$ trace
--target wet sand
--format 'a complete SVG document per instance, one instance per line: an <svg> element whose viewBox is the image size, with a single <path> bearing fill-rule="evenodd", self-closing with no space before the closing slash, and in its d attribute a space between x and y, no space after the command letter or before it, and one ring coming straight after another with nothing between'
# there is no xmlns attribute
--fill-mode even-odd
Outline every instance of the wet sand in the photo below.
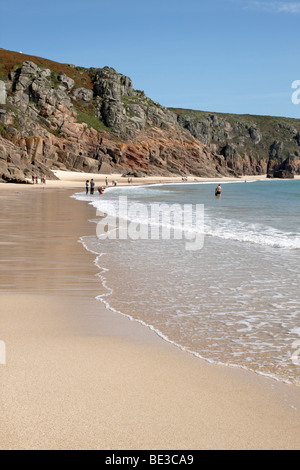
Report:
<svg viewBox="0 0 300 470"><path fill-rule="evenodd" d="M300 449L300 388L279 383L244 370L209 364L165 342L150 330L135 322L111 312L94 299L99 291L99 282L93 254L87 252L78 241L80 236L94 234L95 225L87 221L95 216L95 210L85 203L70 198L73 187L82 187L85 175L76 175L67 182L30 186L0 185L0 281L0 339L6 347L6 364L0 364L0 402L1 410L0 433L0 449L103 449L107 450L178 449Z"/></svg>

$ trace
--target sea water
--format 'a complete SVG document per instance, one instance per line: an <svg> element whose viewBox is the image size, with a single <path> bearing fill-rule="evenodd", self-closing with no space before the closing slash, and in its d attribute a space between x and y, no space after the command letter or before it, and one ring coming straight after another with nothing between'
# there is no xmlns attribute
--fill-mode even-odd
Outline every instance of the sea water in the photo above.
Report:
<svg viewBox="0 0 300 470"><path fill-rule="evenodd" d="M100 278L98 299L106 304L112 311L121 313L150 327L165 339L187 351L211 362L244 368L299 386L300 376L300 180L265 180L249 182L240 181L222 183L222 197L215 197L216 183L183 183L109 188L101 195L96 194L92 196L78 193L73 196L95 206L95 236L82 237L81 241L87 249L95 253ZM96 226L100 219L96 215L96 209L107 212L118 205L120 197L125 197L129 206L137 203L149 208L154 204L204 206L204 242L200 249L188 250L184 239L153 239L149 236L143 239L96 237ZM149 221L142 220L146 213L140 212L141 224Z"/></svg>

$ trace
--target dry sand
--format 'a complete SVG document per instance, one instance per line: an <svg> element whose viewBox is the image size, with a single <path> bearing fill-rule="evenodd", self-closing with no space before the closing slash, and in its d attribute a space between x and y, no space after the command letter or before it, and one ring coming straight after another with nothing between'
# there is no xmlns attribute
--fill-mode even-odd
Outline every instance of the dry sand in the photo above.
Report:
<svg viewBox="0 0 300 470"><path fill-rule="evenodd" d="M58 170L53 172L59 179L55 181L48 181L47 185L51 187L84 187L85 181L93 178L96 184L105 186L105 181L106 175L92 174ZM148 176L146 177L142 177L132 178L132 184L137 185L161 183L182 183L182 176L176 176L165 177L155 176ZM261 175L259 176L249 176L240 178L224 177L214 179L202 177L194 177L190 176L187 178L188 182L208 182L213 181L217 182L228 181L241 181L266 180L266 175ZM128 185L128 178L124 177L120 174L111 174L107 176L109 186L112 186L114 181L118 181L118 185Z"/></svg>
<svg viewBox="0 0 300 470"><path fill-rule="evenodd" d="M62 188L82 187L87 175L64 173L67 181L31 186L0 185L1 222L0 227L0 276L1 280L0 301L0 339L6 347L6 364L0 364L0 399L1 407L0 430L0 449L103 449L107 450L204 449L300 449L300 388L279 383L243 370L209 364L167 343L143 326L111 312L95 300L99 287L96 268L93 264L94 256L86 251L78 241L79 236L93 234L94 225L87 221L95 216L94 209L85 203L69 198L73 191Z"/></svg>

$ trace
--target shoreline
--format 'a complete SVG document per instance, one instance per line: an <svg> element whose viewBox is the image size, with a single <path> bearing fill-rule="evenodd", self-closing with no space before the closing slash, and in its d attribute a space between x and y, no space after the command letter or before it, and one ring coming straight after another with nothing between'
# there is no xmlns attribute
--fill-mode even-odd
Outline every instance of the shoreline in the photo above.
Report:
<svg viewBox="0 0 300 470"><path fill-rule="evenodd" d="M160 176L137 177L132 179L132 183L128 183L128 177L124 177L120 174L106 174L101 175L97 173L89 173L58 170L53 172L58 179L56 180L48 180L44 183L33 184L28 180L28 184L8 183L0 183L0 189L27 188L50 188L59 189L57 188L72 189L81 188L85 189L85 181L93 178L95 182L95 188L100 185L105 187L105 178L107 177L109 181L108 187L113 187L112 182L116 180L118 181L118 186L136 186L152 184L183 183L182 176L158 177ZM188 183L208 183L237 182L268 181L287 181L287 180L271 178L267 178L267 175L247 175L240 177L228 177L212 178L188 176L187 180ZM300 179L300 175L295 175L294 181Z"/></svg>
<svg viewBox="0 0 300 470"><path fill-rule="evenodd" d="M300 386L290 381L281 379L276 376L269 373L260 372L252 369L244 365L236 365L210 359L203 356L199 353L190 349L171 339L165 334L150 323L147 323L143 320L135 317L130 314L115 309L105 297L111 294L107 294L103 293L98 295L94 298L107 308L113 315L117 315L142 326L154 334L161 340L183 352L209 364L234 369L243 370L247 372L283 385L287 385L292 387L300 392ZM86 251L94 256L94 264L101 272L97 273L101 283L103 290L110 290L110 287L106 287L106 279L102 277L102 271L107 269L99 263L101 255L88 248L83 240L80 241Z"/></svg>
<svg viewBox="0 0 300 470"><path fill-rule="evenodd" d="M208 363L165 341L148 328L108 310L95 299L99 285L96 267L93 263L94 256L78 243L79 237L93 233L93 226L87 222L93 216L93 208L69 197L72 192L61 186L51 187L60 191L35 191L40 185L22 190L23 184L9 201L0 186L0 203L3 198L15 220L2 227L1 235L2 245L13 251L4 255L4 272L0 270L2 289L0 295L4 311L1 315L1 338L7 345L7 365L0 365L0 374L3 385L0 397L3 419L0 429L0 448L5 449L235 449L298 449L300 444L299 427L300 399L298 387L286 385L248 371ZM14 228L20 225L23 232L15 236ZM70 182L67 187L74 184L82 186L82 181ZM20 252L23 257L23 265L19 267ZM30 235L31 243L26 242Z"/></svg>

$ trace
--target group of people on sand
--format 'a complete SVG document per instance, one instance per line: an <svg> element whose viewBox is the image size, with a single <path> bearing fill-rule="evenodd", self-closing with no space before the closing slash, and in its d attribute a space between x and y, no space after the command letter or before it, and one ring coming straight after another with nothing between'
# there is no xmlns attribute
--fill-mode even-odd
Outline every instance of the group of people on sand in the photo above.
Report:
<svg viewBox="0 0 300 470"><path fill-rule="evenodd" d="M38 176L32 175L32 184L38 184L39 180L38 182ZM40 178L41 185L42 184L46 184L46 178L43 174Z"/></svg>
<svg viewBox="0 0 300 470"><path fill-rule="evenodd" d="M86 180L86 194L90 193L92 196L94 193L95 187L95 183L93 179L90 180L92 181Z"/></svg>
<svg viewBox="0 0 300 470"><path fill-rule="evenodd" d="M92 181L86 180L86 195L89 194L93 195L95 191L95 183L93 179L90 180ZM105 187L103 186L99 186L98 189L99 194L101 194L102 195L105 189ZM106 177L106 186L108 186L108 182Z"/></svg>
<svg viewBox="0 0 300 470"><path fill-rule="evenodd" d="M93 195L95 190L95 183L93 179L90 180L92 181L86 180L86 194L90 194ZM221 196L222 190L221 184L220 184L216 187L215 192L215 196ZM98 189L99 194L101 194L102 195L105 189L105 187L103 186L99 186ZM117 181L116 180L111 182L115 186L117 186ZM107 187L108 185L108 181L107 176L105 180L106 186Z"/></svg>
<svg viewBox="0 0 300 470"><path fill-rule="evenodd" d="M93 195L95 191L95 183L93 179L90 180L86 180L86 194L90 194ZM99 186L98 189L99 194L103 194L105 187L103 186ZM112 184L113 186L117 186L118 182L117 180L112 180ZM106 176L105 181L105 186L108 187L109 183L108 184L108 179ZM132 180L131 181L132 183Z"/></svg>

